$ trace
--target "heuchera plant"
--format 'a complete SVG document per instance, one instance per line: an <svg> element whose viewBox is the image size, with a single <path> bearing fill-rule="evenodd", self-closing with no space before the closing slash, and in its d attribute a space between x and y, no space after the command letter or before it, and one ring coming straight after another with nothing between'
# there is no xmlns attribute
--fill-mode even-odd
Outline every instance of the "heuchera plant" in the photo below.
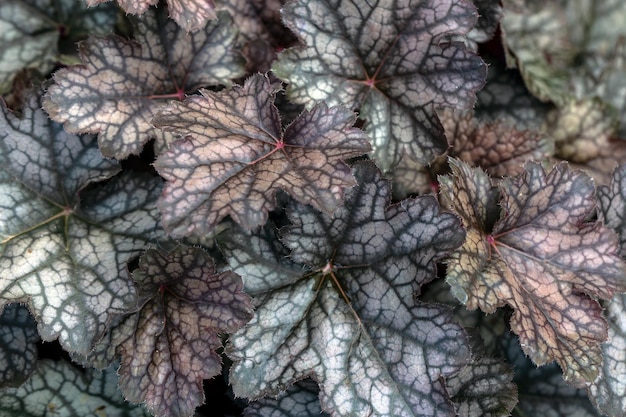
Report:
<svg viewBox="0 0 626 417"><path fill-rule="evenodd" d="M384 416L393 417L626 416L626 47L626 3L621 0L393 0L117 0L4 0L0 1L0 337L0 416L215 416L219 407L244 416Z"/></svg>

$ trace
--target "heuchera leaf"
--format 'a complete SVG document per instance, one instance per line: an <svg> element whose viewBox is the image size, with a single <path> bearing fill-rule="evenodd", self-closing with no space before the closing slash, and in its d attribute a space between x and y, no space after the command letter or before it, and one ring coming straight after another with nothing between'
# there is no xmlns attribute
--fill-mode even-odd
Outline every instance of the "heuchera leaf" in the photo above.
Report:
<svg viewBox="0 0 626 417"><path fill-rule="evenodd" d="M88 31L93 34L104 34L111 31L116 21L117 11L115 7L106 7L88 8L82 1L66 0L3 0L0 5L0 94L10 91L12 81L17 72L25 68L37 69L44 74L51 70L62 53L72 53L67 46L86 38ZM61 38L60 33L66 35Z"/></svg>
<svg viewBox="0 0 626 417"><path fill-rule="evenodd" d="M330 417L330 415L322 411L318 397L319 391L317 384L311 380L304 380L296 383L286 391L282 393L276 398L264 398L253 402L244 410L243 417Z"/></svg>
<svg viewBox="0 0 626 417"><path fill-rule="evenodd" d="M42 72L46 72L51 69L57 49L59 34L53 22L44 14L38 11L31 3L37 3L36 1L16 0L5 0L0 3L0 93L7 93L11 88L11 83L17 72L24 68L36 68Z"/></svg>
<svg viewBox="0 0 626 417"><path fill-rule="evenodd" d="M128 400L134 402L145 402L148 409L157 416L191 416L197 406L204 402L203 379L211 378L221 373L221 359L215 350L223 345L218 334L234 332L252 317L252 306L250 298L241 291L243 285L239 276L232 272L216 272L214 262L206 252L199 248L180 246L166 255L150 248L141 258L138 269L132 274L138 286L138 302L136 311L128 316L112 330L108 343L101 347L117 346L117 352L122 358L119 371L121 388Z"/></svg>
<svg viewBox="0 0 626 417"><path fill-rule="evenodd" d="M620 0L607 0L600 2L585 0L560 0L546 3L524 0L507 0L503 2L505 9L502 25L504 45L508 52L509 64L518 66L530 90L538 97L561 105L572 99L588 99L597 97L623 114L626 107L625 82L626 70L626 3ZM626 134L626 119L620 118L620 135Z"/></svg>
<svg viewBox="0 0 626 417"><path fill-rule="evenodd" d="M506 303L516 310L511 320L511 329L518 335L524 350L538 366L556 359L563 370L565 380L574 384L593 382L603 361L599 345L607 338L607 325L602 315L602 309L596 298L610 299L617 292L626 290L626 266L619 256L616 235L599 222L585 221L595 209L593 181L581 171L571 171L565 163L557 165L548 174L536 163L527 163L524 174L512 179L506 178L500 183L502 215L492 229L485 227L485 196L490 186L489 179L483 171L471 168L460 161L450 159L453 175L441 177L443 198L447 205L462 216L468 232L464 245L450 257L447 279L457 297L471 309L479 308L488 314Z"/></svg>
<svg viewBox="0 0 626 417"><path fill-rule="evenodd" d="M174 138L151 125L150 120L167 99L183 99L186 92L193 92L202 87L230 84L230 80L243 75L243 59L233 48L236 37L236 31L228 14L220 13L219 20L213 21L202 30L193 34L186 34L173 22L167 20L167 8L160 8L145 14L141 20L133 20L134 42L115 36L105 38L93 37L80 44L80 56L83 63L57 71L54 75L55 84L49 88L43 106L52 119L64 125L65 129L74 133L98 133L100 149L104 155L122 159L131 154L138 154L146 142L152 138L157 138L156 149L160 153Z"/></svg>
<svg viewBox="0 0 626 417"><path fill-rule="evenodd" d="M88 183L109 178L120 170L115 162L103 159L95 145L93 137L79 137L65 133L60 125L50 121L40 107L37 96L32 94L21 120L3 107L0 113L0 304L26 302L37 321L41 337L47 341L59 338L65 350L85 353L91 348L94 338L102 333L110 317L132 305L135 295L125 263L152 241L164 235L157 221L156 200L160 191L160 181L151 177L125 175L112 180L102 187L82 190Z"/></svg>
<svg viewBox="0 0 626 417"><path fill-rule="evenodd" d="M202 97L190 97L183 102L173 102L156 116L154 124L188 136L172 145L170 150L159 157L154 166L167 181L160 205L166 230L173 236L184 236L192 233L205 234L227 215L245 228L250 229L267 222L267 212L275 207L275 192L282 189L301 202L309 204L331 214L342 201L344 189L356 184L349 168L341 160L368 152L370 148L365 133L352 127L356 117L352 112L340 107L329 108L323 103L302 114L282 132L279 112L273 104L275 89L266 76L257 74L247 80L243 86L216 93L202 90Z"/></svg>
<svg viewBox="0 0 626 417"><path fill-rule="evenodd" d="M451 146L448 152L450 156L457 158L474 166L479 166L489 174L498 177L519 175L523 170L523 163L528 160L542 161L552 155L554 147L550 139L535 130L518 129L508 121L484 122L476 118L472 111L464 112L447 110L439 113L449 142Z"/></svg>
<svg viewBox="0 0 626 417"><path fill-rule="evenodd" d="M187 32L201 30L212 23L208 21L217 18L214 0L167 0L167 4L171 18ZM118 3L126 13L142 15L152 6L157 4L159 0L117 0ZM110 1L111 0L86 0L87 4L91 6Z"/></svg>
<svg viewBox="0 0 626 417"><path fill-rule="evenodd" d="M516 386L513 382L513 371L510 366L501 360L496 358L478 357L467 365L457 374L450 377L447 381L448 391L453 401L457 406L457 412L460 417L508 417L518 401Z"/></svg>
<svg viewBox="0 0 626 417"><path fill-rule="evenodd" d="M461 243L463 235L458 219L447 213L440 213L435 198L428 196L389 206L390 188L372 162L356 163L354 170L359 185L347 193L345 206L337 210L332 218L306 205L292 204L287 209L292 224L280 232L291 252L294 268L287 268L285 258L272 269L267 267L266 253L276 260L278 253L269 243L250 249L251 244L257 245L268 232L254 232L250 241L242 230L229 232L224 252L233 269L242 275L245 285L261 290L253 294L257 303L255 316L247 326L231 336L226 352L233 360L230 379L235 395L253 399L276 394L309 375L319 383L322 409L336 416L454 416L455 412L446 392L444 378L458 371L468 358L465 332L450 320L450 311L442 306L414 302L414 293L421 284L434 278L434 261ZM293 272L299 264L301 269L298 278Z"/></svg>
<svg viewBox="0 0 626 417"><path fill-rule="evenodd" d="M301 38L306 46L291 48L281 53L273 68L277 76L289 83L288 98L311 107L315 102L323 100L329 105L345 105L358 111L372 140L374 158L386 172L396 165L404 153L422 163L427 163L447 149L443 130L435 112L436 107L470 108L475 100L474 93L483 86L486 76L486 68L482 60L459 43L447 42L448 38L455 35L464 35L473 28L477 15L475 8L468 2L457 0L401 0L393 3L356 0L324 0L320 1L290 1L282 11L285 24Z"/></svg>
<svg viewBox="0 0 626 417"><path fill-rule="evenodd" d="M19 386L27 379L34 368L37 360L37 343L39 340L36 325L25 306L17 304L10 304L4 308L4 310L0 316L0 388L7 386Z"/></svg>
<svg viewBox="0 0 626 417"><path fill-rule="evenodd" d="M0 414L4 416L37 417L47 416L62 417L91 416L145 417L149 415L143 407L131 405L124 401L117 387L117 376L113 367L101 372L90 368L83 373L65 361L41 360L32 375L24 384L17 388L7 388L0 390Z"/></svg>
<svg viewBox="0 0 626 417"><path fill-rule="evenodd" d="M608 339L602 346L604 361L599 377L588 389L590 398L596 407L610 417L624 416L626 412L626 295L621 294L615 296L604 304L609 326L608 331ZM626 256L626 165L623 165L614 171L610 186L602 186L598 188L598 194L600 206L600 214L607 226L616 231L620 238L620 253L622 257Z"/></svg>
<svg viewBox="0 0 626 417"><path fill-rule="evenodd" d="M507 362L512 364L515 369L515 376L514 381L518 387L519 393L519 402L513 411L513 417L547 416L552 417L600 417L600 413L596 411L588 398L584 389L577 389L564 383L560 370L556 364L551 364L539 368L529 360L520 347L516 337L511 332L499 339L500 349Z"/></svg>
<svg viewBox="0 0 626 417"><path fill-rule="evenodd" d="M555 157L570 161L593 176L596 184L609 185L615 166L626 162L626 141L616 138L617 121L612 110L605 104L598 100L582 100L580 101L569 101L559 108L554 110L548 114L545 126L548 135L555 139Z"/></svg>

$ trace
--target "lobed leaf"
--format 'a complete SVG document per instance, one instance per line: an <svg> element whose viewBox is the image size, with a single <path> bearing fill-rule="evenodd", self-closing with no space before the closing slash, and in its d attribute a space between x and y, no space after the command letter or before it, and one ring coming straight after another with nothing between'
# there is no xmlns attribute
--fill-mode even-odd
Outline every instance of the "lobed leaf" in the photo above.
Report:
<svg viewBox="0 0 626 417"><path fill-rule="evenodd" d="M457 374L448 379L448 390L453 402L457 405L457 414L462 417L508 417L518 401L517 388L513 381L513 371L511 367L500 359L484 357L478 357L467 365Z"/></svg>
<svg viewBox="0 0 626 417"><path fill-rule="evenodd" d="M453 175L442 179L442 196L449 206L463 215L468 232L464 245L449 258L448 280L455 295L471 309L479 308L488 313L507 303L515 310L510 327L519 337L524 350L538 366L556 359L563 370L565 380L574 384L591 382L596 378L602 360L600 345L607 338L607 325L597 298L607 299L626 289L626 264L617 254L618 249L616 236L599 222L586 221L595 208L593 181L582 172L570 170L566 164L559 164L546 174L538 164L528 163L523 174L513 179L504 179L500 185L502 214L492 229L488 226L491 186L485 174L471 168L459 161L451 160Z"/></svg>
<svg viewBox="0 0 626 417"><path fill-rule="evenodd" d="M0 389L7 386L11 386L16 387L22 384L29 376L35 367L37 360L37 344L39 338L36 327L36 324L30 315L26 307L18 304L10 304L4 308L0 317Z"/></svg>
<svg viewBox="0 0 626 417"><path fill-rule="evenodd" d="M107 350L114 346L122 359L118 373L120 377L120 387L129 401L146 403L147 408L155 415L180 416L192 416L196 407L205 401L202 380L214 377L221 372L221 358L215 351L222 345L219 334L233 332L247 322L252 314L252 307L249 297L241 291L242 285L240 277L232 272L217 273L213 261L205 251L199 248L181 246L166 255L150 248L141 258L138 269L132 275L138 285L138 298L137 309L112 329L110 338L98 347Z"/></svg>
<svg viewBox="0 0 626 417"><path fill-rule="evenodd" d="M476 10L470 3L457 0L399 1L389 4L385 2L367 2L359 0L326 0L314 2L290 1L283 9L283 21L303 41L304 46L291 48L281 53L273 68L276 75L289 83L288 96L293 101L311 106L318 101L325 101L329 106L344 105L358 111L372 140L374 158L384 170L392 170L405 152L410 158L426 164L447 149L444 133L435 111L436 107L470 108L473 104L475 92L483 86L486 75L486 67L480 59L461 44L447 41L450 36L464 35L472 29L477 17Z"/></svg>
<svg viewBox="0 0 626 417"><path fill-rule="evenodd" d="M60 125L51 122L41 110L37 95L32 94L20 120L3 107L0 113L0 305L15 302L26 302L37 321L41 339L48 341L58 338L65 350L83 353L89 351L95 338L103 333L110 318L131 306L136 296L125 264L150 242L163 235L158 223L155 203L161 187L157 179L140 175L124 175L108 182L105 186L84 190L92 182L109 178L120 170L117 163L102 158L91 137L80 137L65 133Z"/></svg>
<svg viewBox="0 0 626 417"><path fill-rule="evenodd" d="M201 30L212 23L210 21L218 18L215 8L214 0L167 0L167 7L170 11L170 17L182 28L187 32L193 32ZM143 15L150 7L158 4L158 0L117 0L118 3L125 12L129 14ZM86 0L87 5L92 6L112 0Z"/></svg>
<svg viewBox="0 0 626 417"><path fill-rule="evenodd" d="M63 55L72 53L74 42L85 39L88 31L94 34L103 34L111 31L116 19L116 9L112 7L101 7L88 9L83 2L70 0L4 0L0 5L0 93L6 93L11 90L11 84L20 70L27 69L35 69L46 75Z"/></svg>
<svg viewBox="0 0 626 417"><path fill-rule="evenodd" d="M265 76L257 74L247 80L245 84L226 91L216 93L204 90L201 97L191 97L181 103L173 103L158 114L154 121L155 125L177 132L186 137L173 145L169 151L158 158L154 165L167 182L160 204L166 229L174 236L206 233L227 215L248 230L267 222L267 212L276 207L275 194L278 189L282 189L301 202L309 204L331 214L342 201L344 189L354 185L354 178L342 160L365 153L370 150L365 134L352 126L355 120L354 113L339 107L330 108L321 103L309 111L305 111L282 132L279 114L273 103L275 88Z"/></svg>
<svg viewBox="0 0 626 417"><path fill-rule="evenodd" d="M562 417L601 417L598 412L589 401L584 389L577 389L564 383L559 367L553 364L538 368L529 359L521 349L518 342L513 334L509 333L499 340L501 351L506 360L514 366L515 372L514 381L518 387L519 395L519 401L511 416L518 417L539 416Z"/></svg>
<svg viewBox="0 0 626 417"><path fill-rule="evenodd" d="M36 417L47 416L64 417L109 415L123 417L144 417L148 415L143 407L135 407L124 401L117 387L117 377L114 369L110 368L102 372L90 369L83 373L67 362L63 361L41 360L30 378L21 387L0 389L0 414L9 416L18 415L24 417Z"/></svg>
<svg viewBox="0 0 626 417"><path fill-rule="evenodd" d="M457 219L449 214L441 213L433 197L425 197L389 206L390 188L373 163L357 163L354 168L359 185L347 192L345 206L337 210L332 218L308 206L293 204L287 209L292 225L281 231L283 240L292 252L293 266L285 267L286 260L279 261L269 276L261 273L269 262L264 255L273 246L269 243L261 244L264 234L252 232L254 246L245 250L247 235L242 231L230 232L224 251L233 269L242 275L245 287L258 288L256 314L250 323L231 337L227 352L234 362L229 376L235 395L253 399L275 394L309 375L319 384L322 409L338 416L378 415L383 416L456 415L447 394L444 378L458 371L467 359L468 351L463 330L450 321L450 310L440 305L415 304L413 295L420 285L434 278L434 261L459 244L463 234ZM301 264L299 278L293 271ZM233 247L237 248L237 256L230 256Z"/></svg>
<svg viewBox="0 0 626 417"><path fill-rule="evenodd" d="M309 380L304 380L296 383L289 389L275 398L264 398L250 403L243 413L243 417L329 417L329 414L322 412L318 397L319 391L317 384L313 381Z"/></svg>
<svg viewBox="0 0 626 417"><path fill-rule="evenodd" d="M57 71L54 76L55 84L49 88L43 106L52 119L63 124L66 130L73 133L98 133L100 149L104 155L121 159L140 152L144 144L155 137L157 152L162 151L175 137L151 126L150 120L168 99L183 99L186 93L193 92L202 87L230 84L230 80L243 75L243 60L234 49L236 36L236 31L228 14L220 12L218 20L213 21L202 30L192 34L187 34L171 21L167 21L167 8L160 8L147 14L140 20L133 20L134 42L115 36L90 38L79 46L80 58L84 64L71 66Z"/></svg>
<svg viewBox="0 0 626 417"><path fill-rule="evenodd" d="M608 324L608 339L602 346L604 361L598 378L588 387L589 397L597 408L609 417L616 417L626 414L626 351L626 295L620 294L604 303ZM626 165L622 165L614 171L611 185L599 187L598 192L600 210L599 214L607 226L616 231L620 240L620 253L623 258L626 253L626 186L625 182L626 174Z"/></svg>

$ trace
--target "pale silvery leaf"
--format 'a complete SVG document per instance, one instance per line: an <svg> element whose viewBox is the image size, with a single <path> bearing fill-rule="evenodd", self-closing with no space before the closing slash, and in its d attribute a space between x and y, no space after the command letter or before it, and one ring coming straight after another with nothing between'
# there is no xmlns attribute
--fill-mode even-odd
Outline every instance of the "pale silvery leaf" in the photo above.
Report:
<svg viewBox="0 0 626 417"><path fill-rule="evenodd" d="M358 111L372 140L373 155L379 165L386 171L392 169L405 153L412 159L426 164L448 147L435 111L436 107L470 108L475 100L475 92L483 86L486 75L486 67L480 59L461 44L447 41L451 35L464 35L472 29L477 17L476 10L470 3L456 0L403 0L392 3L382 2L371 3L358 0L324 0L320 1L290 1L283 10L285 24L302 39L304 46L296 46L281 53L273 68L276 75L289 83L287 92L290 99L308 106L323 100L330 106L343 105Z"/></svg>
<svg viewBox="0 0 626 417"><path fill-rule="evenodd" d="M50 121L41 110L37 96L32 95L20 119L3 107L0 116L0 303L26 302L37 321L40 335L45 340L59 339L65 350L87 353L96 337L103 332L112 315L122 312L134 302L135 294L125 263L147 245L162 235L157 219L156 200L160 191L160 181L145 175L124 175L112 180L102 187L83 190L89 183L109 178L120 170L117 163L102 158L91 136L80 137L65 133L60 125Z"/></svg>
<svg viewBox="0 0 626 417"><path fill-rule="evenodd" d="M117 388L117 376L114 367L101 371L90 369L83 373L67 362L63 361L41 360L28 380L18 388L6 388L0 390L0 416L40 417L44 416L65 417L90 416L145 417L150 416L143 407L131 405L125 401Z"/></svg>
<svg viewBox="0 0 626 417"><path fill-rule="evenodd" d="M3 0L0 4L0 94L10 90L12 81L17 72L25 68L35 69L45 74L52 69L60 53L72 53L74 42L86 38L88 30L91 34L102 34L111 31L116 20L116 8L104 6L89 9L82 1L66 0Z"/></svg>
<svg viewBox="0 0 626 417"><path fill-rule="evenodd" d="M201 31L188 35L173 22L167 19L167 8L149 11L142 19L133 20L134 40L128 40L117 36L91 37L79 45L79 52L82 63L59 70L54 75L55 84L49 88L44 101L44 107L52 119L63 124L70 133L97 133L101 151L105 155L122 159L131 154L138 154L149 139L156 138L157 154L164 149L175 137L151 126L150 119L167 100L184 98L186 93L193 92L202 87L230 84L231 79L243 75L243 60L235 50L236 30L228 13L221 13L219 20L212 21Z"/></svg>
<svg viewBox="0 0 626 417"><path fill-rule="evenodd" d="M609 327L608 332L608 340L602 346L604 361L599 377L588 389L590 398L596 407L610 417L622 416L626 414L626 295L620 293L604 304ZM599 187L598 192L600 207L600 214L607 225L618 233L620 239L621 255L626 256L626 165L622 165L614 171L612 180L609 186Z"/></svg>
<svg viewBox="0 0 626 417"><path fill-rule="evenodd" d="M39 339L35 323L25 306L17 304L10 304L4 308L4 310L0 316L0 388L6 386L18 386L26 380L35 366L37 358L37 343Z"/></svg>
<svg viewBox="0 0 626 417"><path fill-rule="evenodd" d="M346 193L346 205L338 210L332 218L307 206L292 203L287 211L293 224L282 230L282 239L291 251L292 267L270 243L261 243L268 232L246 234L241 231L229 232L224 250L233 270L243 276L245 286L261 290L253 294L257 302L255 317L245 328L232 335L226 352L235 361L229 379L236 395L253 399L275 394L309 375L319 383L322 409L337 416L357 416L373 414L383 416L453 416L455 411L446 393L444 378L460 369L467 359L464 330L451 322L451 312L443 306L415 303L413 296L420 285L434 278L434 262L459 244L464 234L456 217L440 212L434 197L424 197L389 206L390 188L373 163L357 163L353 169L359 185ZM270 254L276 265L273 269L264 254Z"/></svg>
<svg viewBox="0 0 626 417"><path fill-rule="evenodd" d="M286 391L275 398L263 398L253 402L244 410L243 417L329 417L329 414L323 412L318 398L319 392L317 384L311 380L304 380L296 383Z"/></svg>

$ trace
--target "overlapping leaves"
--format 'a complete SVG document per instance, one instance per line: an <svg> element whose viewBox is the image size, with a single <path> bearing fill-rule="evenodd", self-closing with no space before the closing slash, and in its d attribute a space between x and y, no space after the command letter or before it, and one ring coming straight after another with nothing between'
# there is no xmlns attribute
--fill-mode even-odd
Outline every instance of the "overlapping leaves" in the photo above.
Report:
<svg viewBox="0 0 626 417"><path fill-rule="evenodd" d="M117 163L102 158L91 137L80 137L65 133L60 125L50 121L40 107L37 96L32 94L20 120L3 106L0 116L0 303L24 302L28 304L38 323L39 332L44 340L58 339L67 350L85 353L91 348L94 338L103 332L111 316L123 311L133 303L135 295L125 264L150 242L162 235L157 219L156 200L160 191L160 180L140 175L124 175L112 180L102 187L84 190L87 184L110 177L119 171Z"/></svg>
<svg viewBox="0 0 626 417"><path fill-rule="evenodd" d="M204 401L202 380L214 377L221 372L221 359L215 350L223 345L218 334L234 332L250 319L252 311L250 298L242 292L241 278L236 273L226 272L218 273L210 256L203 249L180 246L168 254L163 254L156 250L149 250L141 257L138 269L132 275L138 285L138 299L136 311L124 318L99 345L93 355L101 357L114 353L121 355L120 386L128 401L145 402L149 410L156 415L181 416L192 416L195 408Z"/></svg>
<svg viewBox="0 0 626 417"><path fill-rule="evenodd" d="M389 206L390 187L372 163L358 163L354 168L359 185L347 192L345 205L331 217L302 204L290 204L288 211L292 225L281 231L282 239L291 251L291 262L282 256L286 250L278 245L270 229L264 228L248 236L243 231L229 232L223 247L232 268L243 277L246 289L253 291L257 304L255 316L245 328L232 335L227 352L234 362L229 378L236 395L252 398L275 394L309 375L320 384L321 408L338 416L377 415L381 416L456 415L446 392L444 378L458 370L469 359L463 329L450 321L450 312L443 306L415 303L413 295L420 285L434 278L434 261L460 244L464 233L454 215L440 213L434 197L424 197Z"/></svg>
<svg viewBox="0 0 626 417"><path fill-rule="evenodd" d="M485 83L486 71L484 63L461 44L447 41L453 35L464 35L472 29L477 17L476 11L469 3L456 0L398 1L393 3L350 0L322 0L314 2L292 1L283 8L284 21L302 40L306 46L291 48L281 53L272 70L290 84L287 91L289 99L311 106L321 99L331 106L344 105L358 111L372 140L374 158L385 171L393 168L405 152L412 159L425 164L448 149L442 127L435 112L435 107L467 108L472 106L475 92Z"/></svg>
<svg viewBox="0 0 626 417"><path fill-rule="evenodd" d="M607 342L602 346L604 361L599 377L589 388L590 397L599 410L611 417L626 415L626 295L620 294L615 296L604 304L606 311L609 328L608 332L609 336ZM626 165L622 165L614 171L612 180L609 186L600 186L598 191L601 215L606 225L618 233L620 240L620 253L622 257L626 257Z"/></svg>
<svg viewBox="0 0 626 417"><path fill-rule="evenodd" d="M594 209L594 187L590 178L581 172L570 170L566 164L560 164L547 173L537 164L527 163L524 174L512 179L505 179L500 186L500 199L487 176L481 169L473 169L459 161L451 160L453 174L442 178L442 196L448 206L461 215L468 232L464 245L450 257L447 279L455 295L471 309L478 308L490 313L507 303L516 310L511 320L511 329L519 335L522 347L535 363L542 364L556 360L563 370L565 379L575 384L594 381L602 361L600 345L607 338L607 325L602 315L602 308L595 298L611 298L615 292L626 290L626 266L619 256L616 236L599 222L586 221ZM494 216L494 206L498 199L502 207L502 217Z"/></svg>
<svg viewBox="0 0 626 417"><path fill-rule="evenodd" d="M243 75L243 60L235 50L236 30L228 14L220 12L218 20L212 21L201 31L188 35L172 21L167 20L167 8L161 8L147 13L139 20L133 20L134 42L113 35L106 38L92 37L80 44L80 56L83 64L64 68L54 74L55 85L49 88L43 105L51 118L60 123L71 133L98 133L100 149L104 155L121 159L131 154L139 153L146 142L154 137L158 153L174 138L151 125L150 120L167 99L183 99L186 93L193 92L202 87L230 84L231 79Z"/></svg>
<svg viewBox="0 0 626 417"><path fill-rule="evenodd" d="M352 112L340 107L329 108L322 103L304 112L283 131L278 111L274 104L275 88L265 76L257 74L247 80L244 85L218 93L203 90L200 97L190 97L183 102L174 102L158 114L154 121L155 125L174 131L187 137L178 141L156 161L155 168L168 181L160 205L166 229L174 236L207 233L222 219L228 215L245 228L250 229L267 222L267 212L276 207L275 194L280 188L301 202L309 204L331 214L342 201L344 189L355 184L350 168L341 160L368 152L370 148L365 134L352 126L356 118Z"/></svg>
<svg viewBox="0 0 626 417"><path fill-rule="evenodd" d="M210 23L209 20L218 18L215 8L214 0L167 0L167 5L170 11L170 15L173 20L187 32L201 30ZM117 2L126 13L142 15L152 6L158 4L158 0L117 0ZM112 0L85 0L90 7L101 3L107 2Z"/></svg>
<svg viewBox="0 0 626 417"><path fill-rule="evenodd" d="M6 306L0 315L0 388L7 386L18 386L26 380L34 368L37 360L37 343L39 339L35 323L25 306L17 304L11 304Z"/></svg>
<svg viewBox="0 0 626 417"><path fill-rule="evenodd" d="M148 415L142 406L134 406L125 401L117 388L117 377L113 366L101 372L91 369L81 372L67 362L63 361L42 360L26 383L16 388L7 388L0 390L0 414L4 416L38 417L45 416L65 417L92 416L144 417Z"/></svg>
<svg viewBox="0 0 626 417"><path fill-rule="evenodd" d="M11 88L11 82L19 71L27 68L38 70L44 74L51 70L63 53L72 53L74 42L84 39L89 33L96 35L110 32L116 20L116 8L103 6L89 9L81 1L65 0L5 0L0 3L0 93L7 93ZM68 44L72 49L68 50Z"/></svg>

